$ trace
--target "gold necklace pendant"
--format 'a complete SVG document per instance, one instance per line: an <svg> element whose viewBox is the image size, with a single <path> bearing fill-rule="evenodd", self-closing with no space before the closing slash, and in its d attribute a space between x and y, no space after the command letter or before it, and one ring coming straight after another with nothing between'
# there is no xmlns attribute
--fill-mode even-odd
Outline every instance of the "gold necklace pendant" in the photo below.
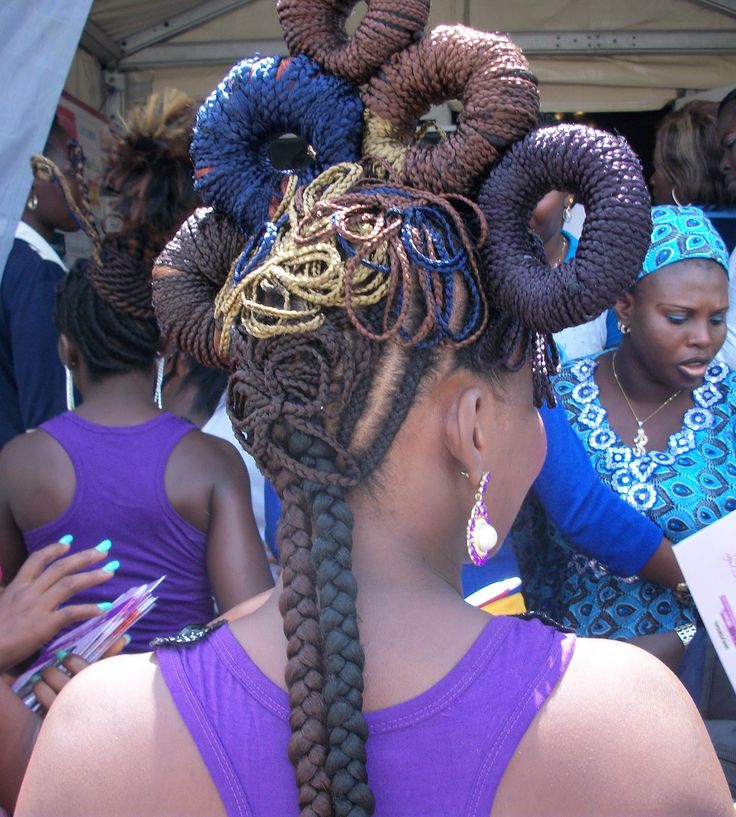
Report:
<svg viewBox="0 0 736 817"><path fill-rule="evenodd" d="M643 424L639 421L638 425L638 429L633 441L633 452L635 456L640 457L644 456L646 453L646 446L648 442L648 438L643 428Z"/></svg>
<svg viewBox="0 0 736 817"><path fill-rule="evenodd" d="M612 373L620 391L638 427L636 434L634 438L632 449L635 457L643 457L646 453L646 446L648 443L648 438L644 430L644 424L650 420L675 399L684 389L679 389L670 396L645 418L640 419L622 385L619 378L616 367L616 356L618 349L613 353L612 360Z"/></svg>

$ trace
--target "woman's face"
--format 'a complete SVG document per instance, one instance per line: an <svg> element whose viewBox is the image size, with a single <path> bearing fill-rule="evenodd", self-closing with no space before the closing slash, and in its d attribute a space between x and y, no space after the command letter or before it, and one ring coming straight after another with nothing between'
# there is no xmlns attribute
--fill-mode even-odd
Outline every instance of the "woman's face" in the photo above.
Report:
<svg viewBox="0 0 736 817"><path fill-rule="evenodd" d="M718 117L717 121L718 137L722 152L720 167L729 194L732 198L736 198L736 99L726 105Z"/></svg>
<svg viewBox="0 0 736 817"><path fill-rule="evenodd" d="M57 183L43 181L36 179L34 183L38 201L37 216L40 222L52 230L60 230L66 232L76 232L81 228L67 206L61 187ZM54 134L48 144L45 155L54 162L65 177L75 201L80 206L82 197L78 182L75 176L66 140L62 137Z"/></svg>
<svg viewBox="0 0 736 817"><path fill-rule="evenodd" d="M652 199L654 204L659 205L667 205L675 203L672 196L673 186L672 182L666 172L662 167L656 166L654 172L650 178L650 183L652 190Z"/></svg>
<svg viewBox="0 0 736 817"><path fill-rule="evenodd" d="M701 383L708 364L723 344L726 334L725 318L728 307L728 291L726 274L718 263L706 259L692 259L674 263L642 279L633 292L626 295L618 302L617 311L630 326L629 341L637 357L655 381L677 388L692 388Z"/></svg>

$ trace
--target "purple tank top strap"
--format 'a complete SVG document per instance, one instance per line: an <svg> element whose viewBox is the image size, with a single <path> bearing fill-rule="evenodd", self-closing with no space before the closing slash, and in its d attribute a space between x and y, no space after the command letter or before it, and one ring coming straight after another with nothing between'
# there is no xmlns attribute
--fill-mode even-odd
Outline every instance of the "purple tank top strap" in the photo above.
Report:
<svg viewBox="0 0 736 817"><path fill-rule="evenodd" d="M450 814L460 817L488 817L503 774L526 731L567 668L574 649L574 638L536 621L499 617L491 620L465 655L447 675L421 695L392 707L368 713L368 776L376 797L376 816L429 817ZM218 790L229 817L297 814L297 791L294 772L286 754L290 731L287 693L262 674L237 641L228 626L223 626L195 645L159 649L157 655L163 675L173 699Z"/></svg>

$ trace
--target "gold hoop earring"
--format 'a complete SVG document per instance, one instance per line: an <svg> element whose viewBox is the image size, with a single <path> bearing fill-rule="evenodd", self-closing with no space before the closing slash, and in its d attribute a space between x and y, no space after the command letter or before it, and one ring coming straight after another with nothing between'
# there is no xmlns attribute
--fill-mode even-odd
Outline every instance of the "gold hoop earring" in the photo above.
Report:
<svg viewBox="0 0 736 817"><path fill-rule="evenodd" d="M485 472L482 476L475 497L475 501L468 522L466 534L466 546L471 560L477 567L485 564L495 551L498 543L498 536L497 532L490 522L487 508L484 501L484 494L490 480L490 472Z"/></svg>

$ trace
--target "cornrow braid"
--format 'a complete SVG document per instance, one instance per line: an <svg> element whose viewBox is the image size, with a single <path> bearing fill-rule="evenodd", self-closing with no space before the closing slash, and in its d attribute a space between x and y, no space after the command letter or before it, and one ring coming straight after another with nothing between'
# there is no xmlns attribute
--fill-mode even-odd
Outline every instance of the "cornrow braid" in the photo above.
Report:
<svg viewBox="0 0 736 817"><path fill-rule="evenodd" d="M149 370L156 357L160 335L158 326L154 318L137 317L120 312L100 295L92 284L91 272L95 265L92 260L79 260L59 284L54 310L54 320L57 331L66 335L75 341L94 381L112 375L121 374L134 370Z"/></svg>

